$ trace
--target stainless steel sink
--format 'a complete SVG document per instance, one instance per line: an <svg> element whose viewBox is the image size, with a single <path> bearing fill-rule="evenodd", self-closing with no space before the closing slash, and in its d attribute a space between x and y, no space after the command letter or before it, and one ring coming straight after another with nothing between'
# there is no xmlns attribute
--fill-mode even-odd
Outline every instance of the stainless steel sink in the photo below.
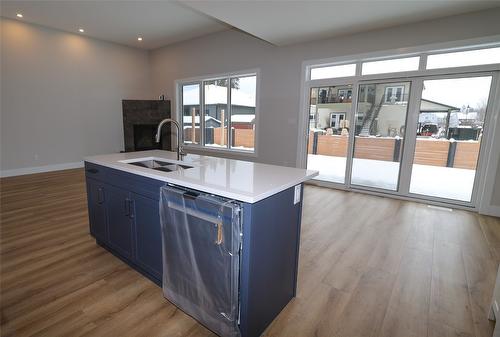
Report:
<svg viewBox="0 0 500 337"><path fill-rule="evenodd" d="M160 171L169 172L176 171L182 169L188 169L194 167L192 166L174 163L158 160L152 159L148 159L150 160L143 160L132 162L127 162L128 164L152 169Z"/></svg>
<svg viewBox="0 0 500 337"><path fill-rule="evenodd" d="M176 171L181 169L185 169L192 168L192 166L183 165L175 164L168 164L170 165L161 166L153 168L155 170L167 172Z"/></svg>

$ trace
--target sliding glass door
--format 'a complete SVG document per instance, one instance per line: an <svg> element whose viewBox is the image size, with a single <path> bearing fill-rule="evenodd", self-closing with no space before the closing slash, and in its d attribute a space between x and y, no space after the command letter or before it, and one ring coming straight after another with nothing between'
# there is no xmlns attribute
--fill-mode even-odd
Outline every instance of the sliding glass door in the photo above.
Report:
<svg viewBox="0 0 500 337"><path fill-rule="evenodd" d="M403 148L408 108L408 101L410 94L411 82L407 81L400 82L372 83L359 85L355 118L353 159L352 163L351 184L366 187L397 191L399 183L399 174Z"/></svg>
<svg viewBox="0 0 500 337"><path fill-rule="evenodd" d="M314 87L310 89L308 151L307 168L320 171L317 179L328 182L344 184L349 141L349 119L351 118L352 100L352 85L340 85L334 86Z"/></svg>
<svg viewBox="0 0 500 337"><path fill-rule="evenodd" d="M461 77L424 80L418 113L417 128L409 188L409 192L413 194L462 202L471 202L475 183L480 149L485 125L486 112L492 80L492 76L476 76L472 77Z"/></svg>
<svg viewBox="0 0 500 337"><path fill-rule="evenodd" d="M499 112L500 86L500 44L496 41L490 44L452 48L446 50L408 51L386 55L358 55L351 58L340 57L305 62L303 67L304 83L301 100L304 117L299 123L300 135L307 139L307 151L304 143L299 144L299 165L303 168L306 160L308 169L318 170L319 174L315 179L318 185L424 200L431 203L471 208L477 207L484 193L493 187L486 187L483 174L492 174L494 163L490 163L489 153L496 153L498 131L494 131Z"/></svg>
<svg viewBox="0 0 500 337"><path fill-rule="evenodd" d="M307 168L320 171L317 180L353 189L363 189L464 205L472 205L474 187L476 183L480 149L486 121L486 113L493 73L480 75L414 77L395 81L364 81L353 84L310 87L309 106L309 122Z"/></svg>

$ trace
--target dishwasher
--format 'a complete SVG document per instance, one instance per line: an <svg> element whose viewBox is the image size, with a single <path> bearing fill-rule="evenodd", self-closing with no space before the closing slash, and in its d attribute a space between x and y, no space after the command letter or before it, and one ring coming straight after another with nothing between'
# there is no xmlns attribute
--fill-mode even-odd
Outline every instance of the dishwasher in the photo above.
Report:
<svg viewBox="0 0 500 337"><path fill-rule="evenodd" d="M241 205L235 201L196 191L169 185L161 187L160 204L160 212L162 232L163 264L163 279L162 283L164 297L205 326L220 336L241 336L238 324L239 314L239 273L241 238Z"/></svg>

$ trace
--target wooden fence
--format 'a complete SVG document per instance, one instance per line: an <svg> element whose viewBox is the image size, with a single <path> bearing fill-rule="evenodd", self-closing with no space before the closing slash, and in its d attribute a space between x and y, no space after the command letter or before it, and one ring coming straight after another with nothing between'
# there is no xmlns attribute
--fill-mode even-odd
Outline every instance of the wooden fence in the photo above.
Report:
<svg viewBox="0 0 500 337"><path fill-rule="evenodd" d="M232 129L233 144L232 145L233 147L237 147L254 148L254 129ZM222 128L221 127L217 128L211 128L210 135L206 132L206 137L211 136L209 142L213 142L213 144L217 144L221 145L226 144L227 146L227 127L222 133ZM192 130L189 126L188 128L184 128L184 139L190 142L193 136ZM200 129L196 128L195 140L198 144L200 140ZM224 143L221 142L222 138L222 134L224 134Z"/></svg>
<svg viewBox="0 0 500 337"><path fill-rule="evenodd" d="M414 163L424 165L470 169L476 169L480 145L480 141L456 141L429 139L417 139L415 151ZM391 138L356 137L354 158L371 159L385 161L399 161L400 154L398 141ZM348 136L328 135L316 134L316 141L312 131L309 135L308 153L332 156L346 157L348 149Z"/></svg>

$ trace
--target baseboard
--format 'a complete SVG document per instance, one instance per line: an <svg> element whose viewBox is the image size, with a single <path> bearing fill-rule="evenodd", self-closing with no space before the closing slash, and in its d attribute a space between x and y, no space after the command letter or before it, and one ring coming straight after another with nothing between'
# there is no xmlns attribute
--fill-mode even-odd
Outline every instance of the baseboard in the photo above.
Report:
<svg viewBox="0 0 500 337"><path fill-rule="evenodd" d="M480 208L479 213L485 215L500 217L500 206L495 206L492 205L488 206Z"/></svg>
<svg viewBox="0 0 500 337"><path fill-rule="evenodd" d="M64 163L59 164L42 166L34 167L18 168L20 169L2 170L0 172L0 177L7 177L23 175L61 170L78 168L83 167L83 161L78 162Z"/></svg>

